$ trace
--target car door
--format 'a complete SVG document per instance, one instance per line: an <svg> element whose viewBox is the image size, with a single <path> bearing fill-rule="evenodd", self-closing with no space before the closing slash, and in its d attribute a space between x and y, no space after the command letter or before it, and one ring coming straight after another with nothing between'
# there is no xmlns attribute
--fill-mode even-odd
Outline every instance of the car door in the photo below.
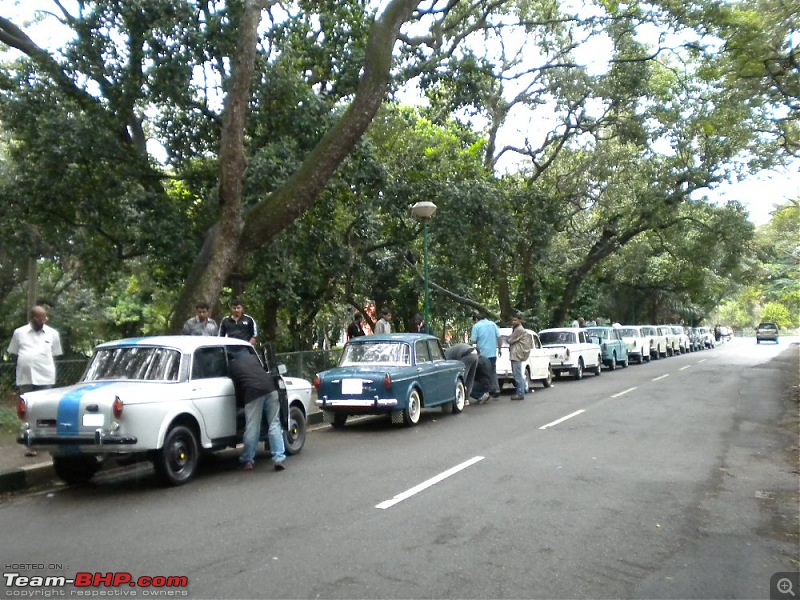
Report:
<svg viewBox="0 0 800 600"><path fill-rule="evenodd" d="M540 340L537 334L530 330L526 330L528 334L532 337L532 349L528 360L528 364L531 374L531 379L535 380L546 379L548 375L550 366L550 353L543 348Z"/></svg>
<svg viewBox="0 0 800 600"><path fill-rule="evenodd" d="M578 333L578 345L579 351L583 359L585 367L594 367L601 363L600 357L601 351L600 347L591 342L585 330L580 330Z"/></svg>
<svg viewBox="0 0 800 600"><path fill-rule="evenodd" d="M427 344L425 339L415 341L414 347L415 359L416 379L422 391L423 397L423 402L427 407L431 402L435 403L437 398L437 384L435 374L434 364Z"/></svg>
<svg viewBox="0 0 800 600"><path fill-rule="evenodd" d="M455 397L455 374L454 370L448 368L445 364L446 359L438 339L429 339L427 342L431 364L432 373L431 374L436 402L443 402L451 400Z"/></svg>
<svg viewBox="0 0 800 600"><path fill-rule="evenodd" d="M236 432L236 402L234 386L228 375L225 348L221 345L196 348L193 356L190 373L190 386L192 401L202 416L206 434L211 440L235 436Z"/></svg>

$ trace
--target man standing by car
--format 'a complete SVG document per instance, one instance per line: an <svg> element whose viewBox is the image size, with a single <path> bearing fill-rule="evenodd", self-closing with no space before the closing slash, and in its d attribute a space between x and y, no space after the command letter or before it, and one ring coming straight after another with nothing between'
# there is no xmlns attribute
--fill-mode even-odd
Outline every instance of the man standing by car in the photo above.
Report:
<svg viewBox="0 0 800 600"><path fill-rule="evenodd" d="M523 363L528 360L532 348L531 337L529 333L523 327L520 314L512 316L512 332L508 337L509 351L512 370L516 386L515 394L511 396L511 400L524 400L527 389L527 382L525 378L523 367Z"/></svg>
<svg viewBox="0 0 800 600"><path fill-rule="evenodd" d="M346 333L347 333L347 340L365 335L362 324L363 318L359 312L355 312L352 322L348 325Z"/></svg>
<svg viewBox="0 0 800 600"><path fill-rule="evenodd" d="M55 385L56 377L56 371L54 357L62 355L62 351L59 333L47 325L48 317L46 310L41 306L34 306L30 312L29 323L14 330L7 352L17 357L16 372L16 384L21 394L38 390L51 388ZM25 452L25 456L36 456L36 451L29 449Z"/></svg>
<svg viewBox="0 0 800 600"><path fill-rule="evenodd" d="M381 309L381 317L376 324L374 330L374 334L388 334L392 331L390 322L392 318L392 312L387 308L385 307Z"/></svg>
<svg viewBox="0 0 800 600"><path fill-rule="evenodd" d="M212 336L216 336L218 332L218 328L216 323L213 319L209 318L209 305L203 301L196 304L196 316L187 320L184 325L183 330L183 335Z"/></svg>
<svg viewBox="0 0 800 600"><path fill-rule="evenodd" d="M257 328L255 320L250 316L244 313L244 306L240 300L234 300L230 302L231 315L222 319L219 330L219 336L237 338L249 342L255 346L257 335Z"/></svg>
<svg viewBox="0 0 800 600"><path fill-rule="evenodd" d="M285 450L282 427L280 421L280 408L279 393L273 376L265 371L257 356L250 352L240 352L232 355L229 372L237 392L237 398L243 399L245 415L245 428L242 453L239 459L245 471L250 471L254 469L255 455L260 437L262 414L266 415L268 426L268 438L275 471L284 471Z"/></svg>
<svg viewBox="0 0 800 600"><path fill-rule="evenodd" d="M492 368L492 383L490 393L494 398L498 398L500 394L500 390L496 372L496 367L497 355L500 350L500 334L499 329L495 323L490 321L485 313L481 313L478 317L478 321L473 326L471 330L470 341L477 346L479 353L490 361Z"/></svg>

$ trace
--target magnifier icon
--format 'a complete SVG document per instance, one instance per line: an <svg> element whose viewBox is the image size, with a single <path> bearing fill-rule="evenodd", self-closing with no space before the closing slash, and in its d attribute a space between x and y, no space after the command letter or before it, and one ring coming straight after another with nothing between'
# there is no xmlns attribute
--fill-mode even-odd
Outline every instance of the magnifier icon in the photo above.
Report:
<svg viewBox="0 0 800 600"><path fill-rule="evenodd" d="M777 590L782 594L788 594L795 598L796 596L793 590L793 585L792 581L788 578L782 578L777 581L776 586Z"/></svg>

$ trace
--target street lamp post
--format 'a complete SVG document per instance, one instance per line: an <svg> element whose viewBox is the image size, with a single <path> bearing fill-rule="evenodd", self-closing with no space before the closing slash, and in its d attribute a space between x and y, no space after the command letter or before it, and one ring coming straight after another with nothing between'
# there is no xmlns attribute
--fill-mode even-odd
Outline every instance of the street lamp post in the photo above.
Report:
<svg viewBox="0 0 800 600"><path fill-rule="evenodd" d="M424 320L426 327L430 327L429 279L428 260L428 224L438 207L433 203L428 201L423 202L418 202L411 207L411 214L416 219L422 221L423 225L423 263L424 285Z"/></svg>

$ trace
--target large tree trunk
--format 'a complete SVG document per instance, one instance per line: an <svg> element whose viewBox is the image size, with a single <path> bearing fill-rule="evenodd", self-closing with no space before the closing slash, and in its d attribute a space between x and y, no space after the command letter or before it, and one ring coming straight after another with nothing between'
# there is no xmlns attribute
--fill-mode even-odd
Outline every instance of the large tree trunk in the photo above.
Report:
<svg viewBox="0 0 800 600"><path fill-rule="evenodd" d="M218 301L220 291L234 267L238 257L237 249L239 245L244 225L242 202L243 179L246 166L244 142L244 134L254 70L258 39L257 30L267 0L248 0L245 4L245 11L240 26L237 53L234 58L231 87L225 99L220 152L220 176L218 192L220 215L219 220L207 233L202 249L194 263L174 310L170 326L171 332L181 332L183 322L192 314L195 302L205 301L214 306Z"/></svg>
<svg viewBox="0 0 800 600"><path fill-rule="evenodd" d="M373 24L365 55L364 73L353 101L337 124L325 135L296 172L282 188L269 195L244 216L241 205L241 184L245 162L237 153L241 143L246 103L249 98L249 84L252 73L255 48L253 29L241 35L237 75L242 85L246 76L247 91L237 87L240 96L237 103L232 89L228 99L231 108L226 127L237 131L228 131L228 147L224 137L221 157L223 176L220 183L221 220L208 232L203 248L192 268L175 308L171 325L172 331L178 331L182 323L192 312L192 302L202 299L213 303L218 300L219 292L237 259L242 262L250 253L263 247L312 207L339 167L350 154L368 128L384 99L392 63L392 51L402 24L409 19L420 0L391 0L381 15ZM257 26L258 16L245 17L245 23Z"/></svg>

